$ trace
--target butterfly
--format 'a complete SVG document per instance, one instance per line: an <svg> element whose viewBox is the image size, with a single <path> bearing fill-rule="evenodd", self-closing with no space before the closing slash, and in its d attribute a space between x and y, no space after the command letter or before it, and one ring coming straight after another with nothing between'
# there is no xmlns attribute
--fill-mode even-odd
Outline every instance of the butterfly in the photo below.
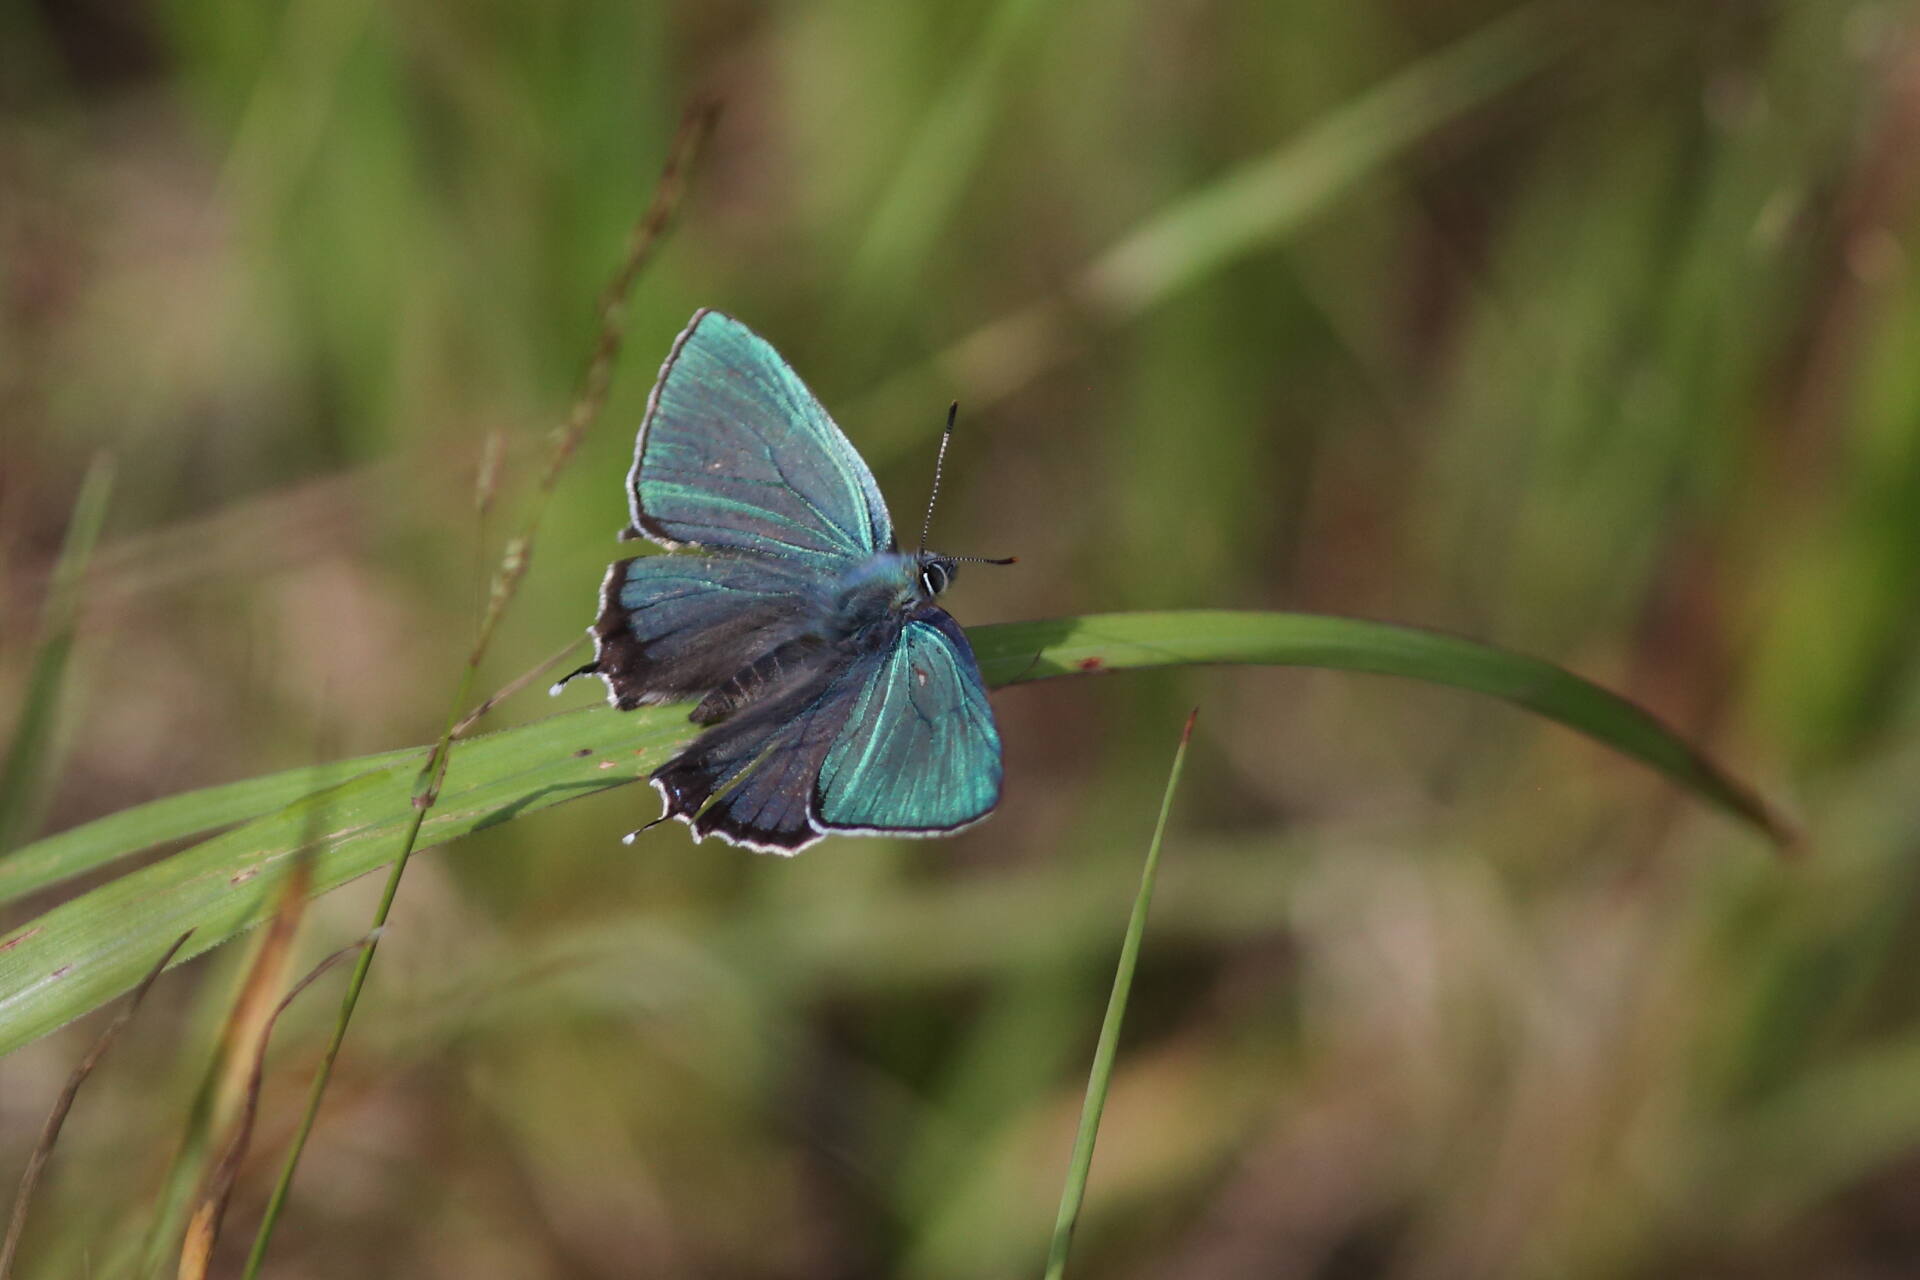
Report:
<svg viewBox="0 0 1920 1280"><path fill-rule="evenodd" d="M975 656L962 627L933 601L955 580L961 558L926 551L901 552L871 470L811 392L770 344L738 321L711 309L698 311L673 344L649 399L627 485L632 521L622 538L647 538L674 552L613 563L602 585L593 660L564 679L596 674L617 709L698 698L689 718L706 731L650 775L668 817L751 850L791 855L830 834L933 835L954 832L987 816L1001 799L1002 746Z"/></svg>

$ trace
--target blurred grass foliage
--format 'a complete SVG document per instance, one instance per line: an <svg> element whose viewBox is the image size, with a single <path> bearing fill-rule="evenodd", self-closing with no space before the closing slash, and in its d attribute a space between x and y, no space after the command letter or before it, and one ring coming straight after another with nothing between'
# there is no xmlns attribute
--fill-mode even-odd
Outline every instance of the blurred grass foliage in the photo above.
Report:
<svg viewBox="0 0 1920 1280"><path fill-rule="evenodd" d="M937 541L1022 562L968 575L952 599L963 622L1195 605L1350 613L1443 627L1548 658L1631 694L1795 799L1812 855L1784 871L1745 834L1568 734L1480 702L1347 675L1226 670L1051 683L999 696L1011 785L1000 815L950 843L839 841L786 864L657 834L630 852L613 839L650 813L625 789L479 833L414 865L274 1252L287 1274L977 1276L1039 1271L1119 920L1164 768L1165 727L1196 701L1203 714L1075 1248L1076 1270L1095 1275L1456 1277L1891 1274L1920 1265L1920 1002L1906 977L1920 953L1920 304L1911 285L1920 162L1920 18L1910 0L1540 7L1493 0L813 5L181 0L122 7L50 2L0 13L0 703L23 705L46 586L89 457L111 448L120 477L85 592L47 831L191 788L303 766L316 739L362 755L433 736L493 563L592 338L592 305L689 94L716 93L726 112L676 236L640 290L606 422L568 472L482 682L504 683L584 626L623 515L620 481L659 354L695 305L721 305L776 340L866 450L898 510L918 502L947 398L963 409ZM75 1274L132 1246L241 973L232 947L160 982L71 1115L27 1231L24 1274ZM230 1235L247 1236L329 1022L321 1001L282 1020ZM82 1023L0 1060L0 1170L16 1169L94 1027ZM304 961L359 935L370 908L364 882L314 904ZM491 431L510 440L498 513L475 515L474 470ZM496 713L505 725L550 709L524 697Z"/></svg>

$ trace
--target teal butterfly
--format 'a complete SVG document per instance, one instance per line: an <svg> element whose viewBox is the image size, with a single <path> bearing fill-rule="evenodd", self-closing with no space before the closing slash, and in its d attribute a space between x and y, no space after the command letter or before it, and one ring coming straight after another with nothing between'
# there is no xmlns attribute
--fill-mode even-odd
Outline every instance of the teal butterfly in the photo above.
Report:
<svg viewBox="0 0 1920 1280"><path fill-rule="evenodd" d="M828 834L933 835L955 831L987 816L1001 799L1002 746L974 654L961 626L933 601L954 581L960 557L900 549L870 469L816 399L771 345L734 319L703 309L675 341L651 395L628 479L632 538L646 537L678 553L614 563L602 587L593 661L572 674L602 677L617 708L698 698L690 718L707 730L650 776L670 816L694 831L768 853L793 854Z"/></svg>

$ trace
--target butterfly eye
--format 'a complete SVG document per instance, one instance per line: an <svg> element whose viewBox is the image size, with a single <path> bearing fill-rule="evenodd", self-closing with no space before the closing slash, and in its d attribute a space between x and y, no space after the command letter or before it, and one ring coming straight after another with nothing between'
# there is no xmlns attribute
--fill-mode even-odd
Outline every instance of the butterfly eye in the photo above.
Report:
<svg viewBox="0 0 1920 1280"><path fill-rule="evenodd" d="M949 584L949 575L943 566L937 563L929 563L923 567L921 574L921 585L924 591L929 597L941 594Z"/></svg>

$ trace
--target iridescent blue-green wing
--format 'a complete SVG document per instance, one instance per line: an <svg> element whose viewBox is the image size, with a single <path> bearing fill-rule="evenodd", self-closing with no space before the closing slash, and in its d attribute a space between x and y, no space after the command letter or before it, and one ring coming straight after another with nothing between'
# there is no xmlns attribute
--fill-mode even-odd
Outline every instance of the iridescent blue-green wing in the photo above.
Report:
<svg viewBox="0 0 1920 1280"><path fill-rule="evenodd" d="M825 567L891 548L893 536L887 511L867 465L805 385L770 344L742 324L718 312L702 310L677 339L655 384L639 434L628 487L634 529L669 547L689 545L793 558Z"/></svg>
<svg viewBox="0 0 1920 1280"><path fill-rule="evenodd" d="M929 605L913 612L892 647L861 663L842 729L821 761L815 799L817 822L827 831L936 835L963 827L987 815L999 802L1003 776L1001 742L974 655L961 627L944 611Z"/></svg>
<svg viewBox="0 0 1920 1280"><path fill-rule="evenodd" d="M719 722L652 774L650 780L663 797L665 816L685 821L698 839L710 835L760 851L790 855L819 840L824 834L814 815L814 793L822 762L847 723L848 714L861 683L858 670L830 660L790 681L783 689Z"/></svg>
<svg viewBox="0 0 1920 1280"><path fill-rule="evenodd" d="M596 674L607 682L610 702L622 709L733 690L730 707L757 690L733 687L760 662L816 629L819 611L818 584L803 563L775 557L689 554L646 556L613 564L602 587L600 612L591 631L595 642L595 660L574 674Z"/></svg>

